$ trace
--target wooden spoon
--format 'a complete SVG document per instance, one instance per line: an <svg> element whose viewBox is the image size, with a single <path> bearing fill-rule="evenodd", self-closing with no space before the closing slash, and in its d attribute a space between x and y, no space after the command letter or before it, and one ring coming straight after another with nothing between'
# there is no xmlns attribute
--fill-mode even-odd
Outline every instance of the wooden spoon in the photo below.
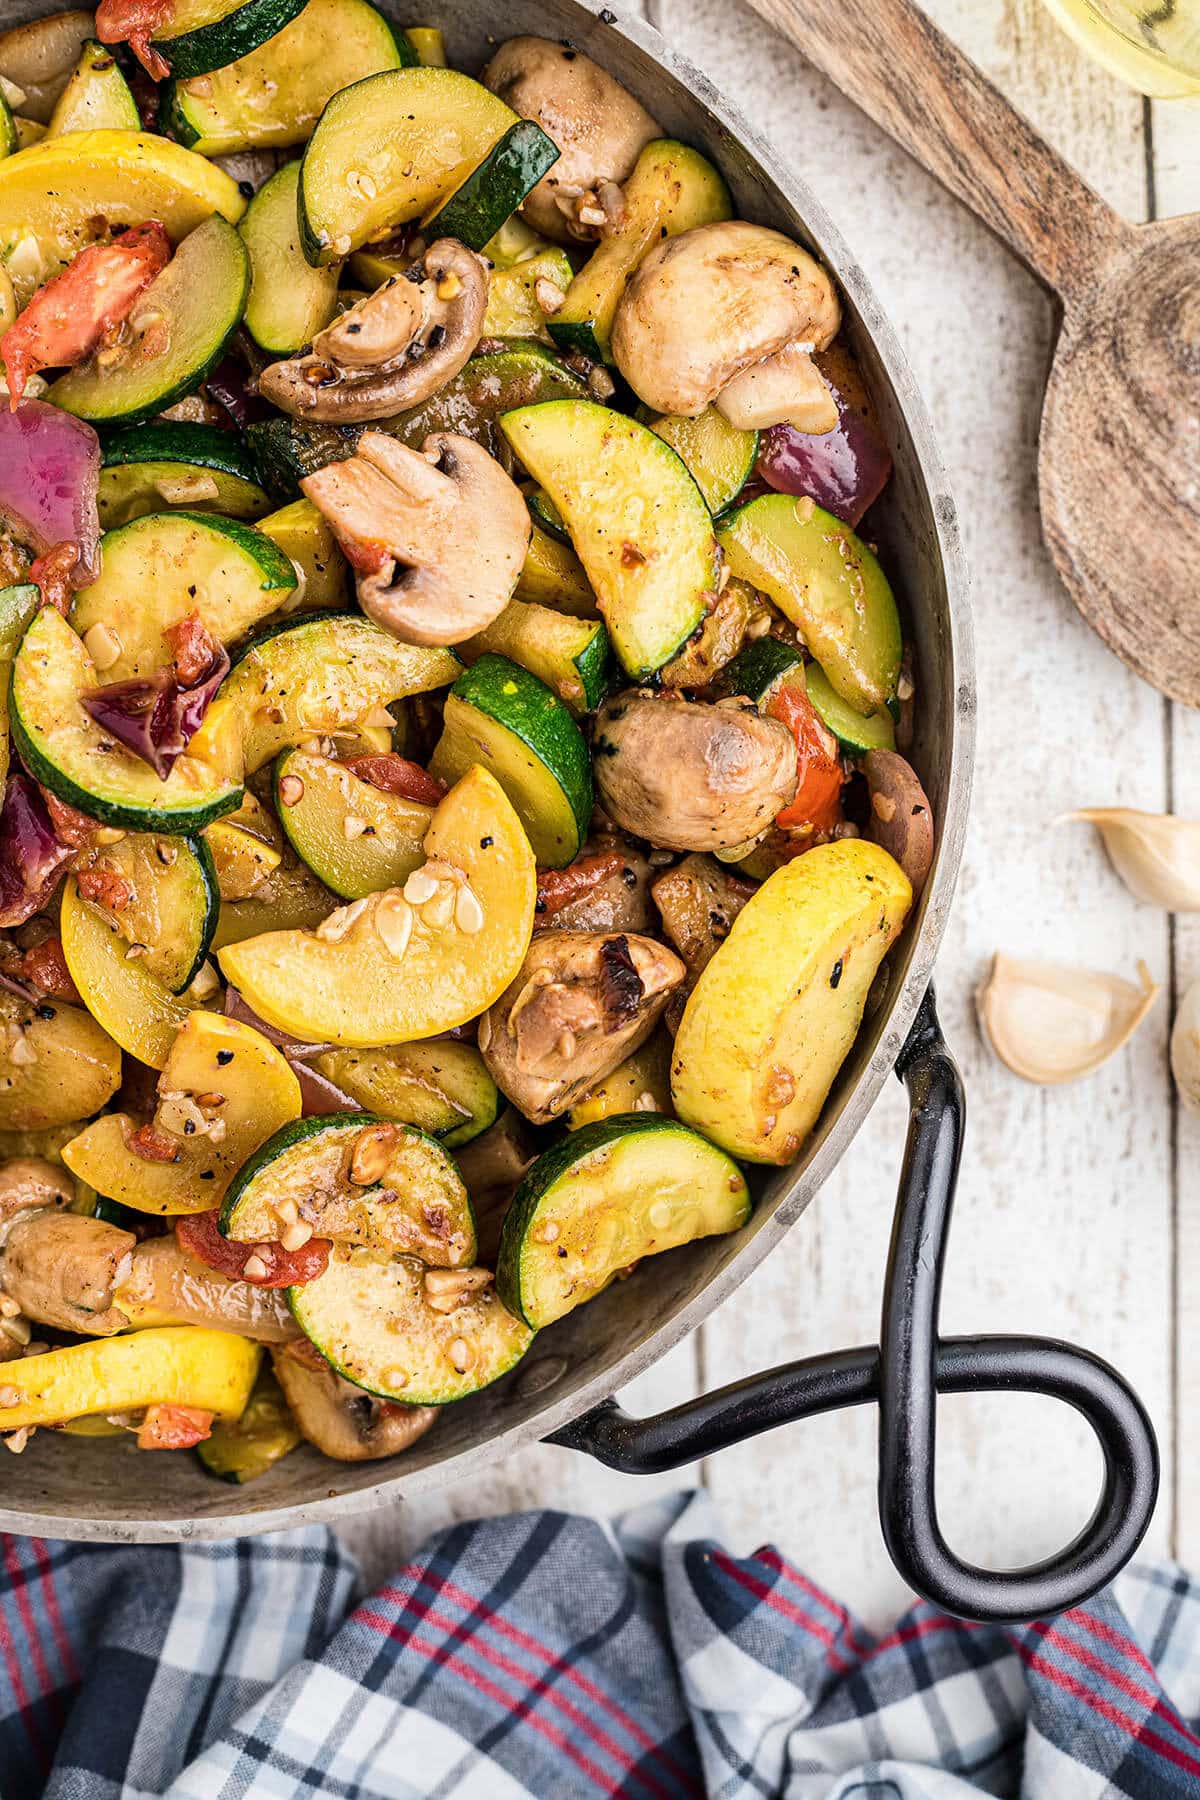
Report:
<svg viewBox="0 0 1200 1800"><path fill-rule="evenodd" d="M1038 487L1044 536L1064 583L1085 619L1129 666L1163 692L1190 705L1200 706L1200 214L1135 226L1120 217L1038 135L968 59L908 0L748 0L752 7L1001 237L1062 300L1061 326L1041 419Z"/></svg>

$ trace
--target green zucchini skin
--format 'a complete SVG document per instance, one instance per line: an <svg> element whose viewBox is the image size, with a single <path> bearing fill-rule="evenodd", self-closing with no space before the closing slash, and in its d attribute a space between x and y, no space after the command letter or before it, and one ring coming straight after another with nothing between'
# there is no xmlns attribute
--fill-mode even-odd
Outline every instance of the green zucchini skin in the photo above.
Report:
<svg viewBox="0 0 1200 1800"><path fill-rule="evenodd" d="M559 159L560 151L554 142L533 120L523 119L509 128L481 163L425 223L425 235L431 240L441 237L454 237L474 251L482 251L545 173Z"/></svg>
<svg viewBox="0 0 1200 1800"><path fill-rule="evenodd" d="M777 638L765 636L745 646L723 672L722 685L728 685L730 692L746 696L757 704L780 679L799 669L802 681L805 663L802 654Z"/></svg>
<svg viewBox="0 0 1200 1800"><path fill-rule="evenodd" d="M223 18L173 38L157 38L152 41L170 64L173 79L181 80L203 75L224 67L251 53L280 31L303 10L307 0L245 0L244 4L234 6Z"/></svg>
<svg viewBox="0 0 1200 1800"><path fill-rule="evenodd" d="M352 428L320 425L307 426L283 416L251 422L246 426L246 441L253 460L256 479L276 504L282 506L300 497L300 480L332 462L344 460L354 454L358 433Z"/></svg>
<svg viewBox="0 0 1200 1800"><path fill-rule="evenodd" d="M696 1132L672 1118L634 1112L603 1119L569 1134L541 1155L519 1185L504 1220L497 1264L497 1289L507 1309L537 1331L594 1296L628 1263L701 1236L738 1230L749 1216L751 1204L747 1183L734 1160ZM598 1212L616 1196L647 1202L642 1246L622 1245L620 1263L610 1267L602 1260L581 1295L556 1306L546 1271L561 1274L560 1253L570 1248L578 1262L587 1243L589 1186L596 1198ZM657 1171L675 1146L690 1159L695 1157L711 1180L710 1215L702 1229L671 1237L669 1219L659 1228L652 1217ZM556 1203L563 1209L569 1201L570 1215L547 1242L538 1242L535 1229L543 1212ZM695 1170L689 1170L684 1185L690 1193L700 1189ZM626 1147L634 1152L623 1169L613 1154ZM655 1243L656 1234L669 1236L668 1243Z"/></svg>
<svg viewBox="0 0 1200 1800"><path fill-rule="evenodd" d="M812 663L806 671L808 697L820 719L849 755L859 758L874 749L895 749L895 725L890 712L886 708L867 716L860 714L837 694L819 664Z"/></svg>
<svg viewBox="0 0 1200 1800"><path fill-rule="evenodd" d="M236 433L200 423L156 419L136 426L109 429L101 433L101 466L105 468L149 462L171 462L209 468L253 483L257 481L254 461Z"/></svg>
<svg viewBox="0 0 1200 1800"><path fill-rule="evenodd" d="M503 656L486 653L454 683L447 700L443 736L430 762L430 772L451 786L474 760L483 762L503 785L520 816L542 867L563 866L574 858L586 835L594 804L591 762L586 743L566 704L539 678Z"/></svg>
<svg viewBox="0 0 1200 1800"><path fill-rule="evenodd" d="M217 871L210 847L203 835L195 834L185 840L188 851L194 856L200 877L204 899L204 912L199 924L197 948L191 966L175 991L183 993L196 977L208 954L217 928L221 903Z"/></svg>

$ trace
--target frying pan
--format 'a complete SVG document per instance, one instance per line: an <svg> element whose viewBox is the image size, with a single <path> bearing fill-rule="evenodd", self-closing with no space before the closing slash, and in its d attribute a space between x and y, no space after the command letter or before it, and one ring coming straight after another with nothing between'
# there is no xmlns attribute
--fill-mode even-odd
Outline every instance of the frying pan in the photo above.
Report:
<svg viewBox="0 0 1200 1800"><path fill-rule="evenodd" d="M1140 1402L1120 1376L1098 1358L1060 1342L1019 1337L938 1338L939 1290L963 1131L962 1083L938 1027L930 980L962 852L972 766L976 696L967 582L954 507L922 403L895 337L858 266L819 202L707 81L645 24L565 0L458 0L419 8L422 22L443 27L451 64L478 70L497 38L527 32L567 39L608 68L650 108L668 132L702 148L724 171L740 216L774 225L811 245L835 274L844 302L847 336L863 367L895 462L895 474L871 521L904 607L917 658L919 704L913 758L932 801L940 838L931 879L809 1144L790 1169L755 1174L755 1214L737 1236L707 1240L653 1261L538 1337L520 1368L475 1398L455 1406L403 1458L387 1464L335 1465L304 1445L252 1486L233 1488L208 1480L190 1458L142 1456L127 1439L86 1444L43 1432L21 1459L4 1459L0 1529L101 1541L216 1539L353 1515L460 1478L545 1437L632 1472L673 1468L759 1432L842 1406L877 1403L880 1435L880 1517L888 1549L910 1586L950 1612L982 1619L1023 1619L1071 1607L1112 1577L1139 1544L1154 1507L1159 1469L1153 1432ZM893 1070L906 1084L911 1104L878 1344L790 1364L648 1419L629 1419L610 1397L703 1320L772 1250L821 1188ZM1106 1466L1102 1495L1090 1525L1058 1555L1013 1574L969 1567L943 1541L933 1500L937 1393L1016 1389L1049 1394L1081 1411L1097 1434ZM34 0L0 0L0 26L48 9Z"/></svg>

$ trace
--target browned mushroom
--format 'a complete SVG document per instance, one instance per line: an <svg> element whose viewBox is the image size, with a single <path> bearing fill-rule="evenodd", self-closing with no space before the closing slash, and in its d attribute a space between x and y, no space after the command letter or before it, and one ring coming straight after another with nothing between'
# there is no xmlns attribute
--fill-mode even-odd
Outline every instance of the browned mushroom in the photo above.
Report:
<svg viewBox="0 0 1200 1800"><path fill-rule="evenodd" d="M757 889L755 884L738 877L708 855L692 854L657 878L651 891L665 931L686 964L690 981L694 982L727 937L737 916Z"/></svg>
<svg viewBox="0 0 1200 1800"><path fill-rule="evenodd" d="M439 1408L402 1405L384 1401L338 1376L304 1341L292 1347L271 1354L275 1373L300 1432L327 1456L342 1461L376 1460L403 1451L428 1430L437 1417Z"/></svg>
<svg viewBox="0 0 1200 1800"><path fill-rule="evenodd" d="M469 1193L476 1222L478 1257L481 1263L494 1267L503 1219L517 1186L537 1156L537 1148L526 1120L510 1105L489 1129L455 1152L455 1160Z"/></svg>
<svg viewBox="0 0 1200 1800"><path fill-rule="evenodd" d="M262 1343L283 1343L301 1335L281 1290L262 1287L227 1276L186 1253L172 1234L146 1240L135 1248L128 1273L114 1298L133 1326L177 1324L228 1330Z"/></svg>
<svg viewBox="0 0 1200 1800"><path fill-rule="evenodd" d="M523 200L521 209L532 227L543 235L564 242L596 240L621 211L619 185L629 175L643 146L662 133L658 122L611 75L586 56L567 45L536 36L520 36L501 45L483 72L482 82L522 116L536 121L559 148L560 158Z"/></svg>
<svg viewBox="0 0 1200 1800"><path fill-rule="evenodd" d="M546 1123L560 1114L608 1074L649 1036L671 993L684 980L685 967L675 954L651 938L638 935L548 931L536 936L515 980L479 1023L479 1048L498 1087L533 1123Z"/></svg>
<svg viewBox="0 0 1200 1800"><path fill-rule="evenodd" d="M110 1335L124 1329L129 1321L114 1303L114 1291L128 1274L136 1241L133 1234L99 1219L47 1208L16 1218L5 1241L2 1271L4 1290L28 1318L56 1328L91 1335Z"/></svg>
<svg viewBox="0 0 1200 1800"><path fill-rule="evenodd" d="M722 669L736 657L742 646L752 621L759 619L765 628L770 619L760 595L750 584L733 576L729 580L693 635L684 646L658 673L663 686L672 689L702 689L710 685Z"/></svg>
<svg viewBox="0 0 1200 1800"><path fill-rule="evenodd" d="M327 518L357 572L358 595L364 611L400 640L417 645L452 645L476 634L497 618L512 595L529 543L532 522L519 489L487 451L470 439L450 432L427 435L420 453L381 432L365 432L354 456L320 469L300 482L305 494Z"/></svg>
<svg viewBox="0 0 1200 1800"><path fill-rule="evenodd" d="M694 229L654 246L631 278L615 311L611 341L614 360L641 400L658 412L695 417L713 403L733 425L749 430L789 422L808 434L829 431L838 421L836 402L810 355L830 344L840 324L840 305L831 279L814 258L778 231L740 221L723 221Z"/></svg>
<svg viewBox="0 0 1200 1800"><path fill-rule="evenodd" d="M85 10L57 12L14 26L0 34L0 76L23 90L20 102L9 96L15 111L39 123L48 123L55 105L77 65L84 45L95 33L94 14Z"/></svg>
<svg viewBox="0 0 1200 1800"><path fill-rule="evenodd" d="M456 240L447 238L436 241L404 276L394 276L337 318L314 339L310 354L268 365L259 378L259 394L287 413L310 420L347 424L370 421L406 411L432 395L466 363L479 340L487 304L487 274L482 260Z"/></svg>
<svg viewBox="0 0 1200 1800"><path fill-rule="evenodd" d="M65 1170L40 1157L23 1157L10 1160L0 1165L0 1228L19 1213L42 1208L64 1208L75 1199L74 1181Z"/></svg>
<svg viewBox="0 0 1200 1800"><path fill-rule="evenodd" d="M797 760L794 739L780 722L759 715L753 704L739 697L713 705L646 691L629 690L607 700L597 714L594 742L594 768L602 802L608 815L627 832L662 847L684 850L731 848L755 840L794 797L797 784Z"/></svg>
<svg viewBox="0 0 1200 1800"><path fill-rule="evenodd" d="M862 765L870 796L871 816L867 834L898 861L912 885L914 901L919 897L927 879L932 862L934 846L933 812L921 782L909 763L896 752L876 748L867 754Z"/></svg>
<svg viewBox="0 0 1200 1800"><path fill-rule="evenodd" d="M644 853L617 837L590 840L575 860L561 869L540 870L538 874L535 931L546 927L587 932L645 932L653 928L653 914L648 897L652 870Z"/></svg>

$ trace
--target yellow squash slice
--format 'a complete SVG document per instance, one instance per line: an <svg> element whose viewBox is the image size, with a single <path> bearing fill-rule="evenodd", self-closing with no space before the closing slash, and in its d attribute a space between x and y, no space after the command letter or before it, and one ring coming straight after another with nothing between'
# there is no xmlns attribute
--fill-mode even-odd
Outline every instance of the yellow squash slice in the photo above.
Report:
<svg viewBox="0 0 1200 1800"><path fill-rule="evenodd" d="M12 1371L20 1399L4 1412L5 1430L62 1423L78 1417L132 1411L160 1403L193 1407L233 1420L241 1415L254 1383L261 1355L260 1346L230 1333L193 1327L170 1327L79 1343L26 1358Z"/></svg>
<svg viewBox="0 0 1200 1800"><path fill-rule="evenodd" d="M189 992L178 996L148 971L139 959L129 957L131 947L96 905L83 899L73 876L63 886L60 926L64 957L76 987L93 1019L128 1053L152 1067L162 1069L179 1030L201 1001Z"/></svg>
<svg viewBox="0 0 1200 1800"><path fill-rule="evenodd" d="M35 1132L87 1118L108 1102L121 1081L121 1057L119 1047L96 1020L80 1007L55 1002L40 1007L0 989L0 1132ZM0 1147L0 1157L47 1153L42 1148Z"/></svg>

